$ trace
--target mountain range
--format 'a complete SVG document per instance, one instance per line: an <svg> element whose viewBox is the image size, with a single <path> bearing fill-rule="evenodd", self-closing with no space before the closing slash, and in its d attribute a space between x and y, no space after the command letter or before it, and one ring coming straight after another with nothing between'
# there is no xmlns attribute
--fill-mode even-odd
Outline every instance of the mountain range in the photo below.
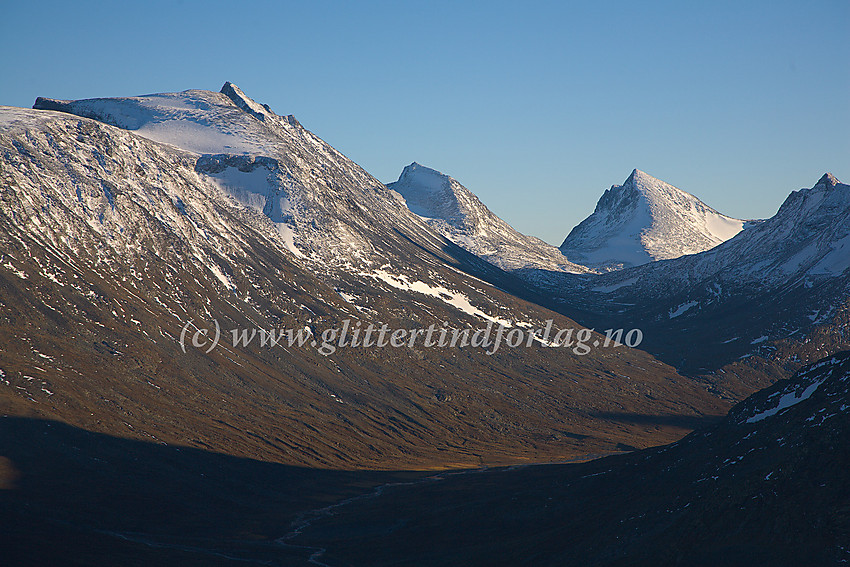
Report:
<svg viewBox="0 0 850 567"><path fill-rule="evenodd" d="M646 340L641 347L687 374L703 376L721 396L738 399L837 349L850 347L843 330L847 322L850 256L846 240L850 232L848 187L827 172L810 188L793 192L775 215L767 220L739 221L718 213L694 196L635 169L623 185L615 185L604 193L592 214L572 230L559 250L567 257L586 263L587 269L575 265L551 267L529 261L539 250L532 238L521 235L493 215L478 199L453 178L413 163L391 187L401 192L409 207L456 244L517 275L540 291L546 305L594 328L642 328ZM465 206L448 205L458 199L449 195L461 195ZM495 234L514 234L510 241Z"/></svg>
<svg viewBox="0 0 850 567"><path fill-rule="evenodd" d="M4 511L0 552L16 564L101 564L104 556L128 564L482 564L672 564L777 564L804 556L821 563L846 558L846 493L839 485L846 414L850 268L850 188L827 173L810 188L793 191L773 218L757 221L733 220L687 193L638 170L603 194L593 213L570 232L560 249L514 229L454 178L413 162L394 183L383 184L288 115L279 115L227 82L219 92L201 90L73 101L38 97L32 110L0 106L0 496ZM503 333L523 341L496 349L424 345L429 333ZM336 344L340 331L357 336L382 326L413 337L400 348ZM570 345L558 347L545 332L570 332ZM304 340L267 340L272 330ZM787 544L770 547L777 533Z"/></svg>
<svg viewBox="0 0 850 567"><path fill-rule="evenodd" d="M227 83L220 93L202 91L70 102L38 98L36 110L2 108L3 204L0 214L2 299L3 413L59 420L89 430L304 466L371 468L431 468L560 459L665 443L684 433L680 424L646 425L619 412L690 417L719 416L729 404L639 349L600 348L584 355L569 348L553 349L538 341L488 354L485 348L343 348L324 354L310 343L278 346L223 344L213 352L185 347L185 333L253 329L303 330L316 338L345 326L417 330L433 326L475 331L497 323L515 329L580 329L581 325L539 304L524 282L451 243L408 209L403 199L289 117L280 117Z"/></svg>
<svg viewBox="0 0 850 567"><path fill-rule="evenodd" d="M613 321L627 324L640 321L648 339L643 347L686 373L716 371L725 365L754 356L768 361L778 372L773 379L786 376L802 365L849 346L845 333L850 282L850 249L846 248L850 231L850 188L827 173L810 188L792 192L773 217L747 228L726 242L704 252L603 274L596 278L567 281L561 277L560 288L551 290L570 311L587 324L604 326Z"/></svg>

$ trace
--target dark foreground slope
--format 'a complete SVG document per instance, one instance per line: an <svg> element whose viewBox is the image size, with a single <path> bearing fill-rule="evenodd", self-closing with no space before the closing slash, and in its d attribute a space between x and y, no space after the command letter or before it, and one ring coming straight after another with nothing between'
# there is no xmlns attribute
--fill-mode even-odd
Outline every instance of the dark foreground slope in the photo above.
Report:
<svg viewBox="0 0 850 567"><path fill-rule="evenodd" d="M0 417L0 566L25 566L116 565L129 566L307 565L310 550L278 544L273 541L286 533L299 514L368 491L376 484L416 478L423 473L350 472L309 469L246 459L194 449L119 438L78 429L59 422L24 418Z"/></svg>
<svg viewBox="0 0 850 567"><path fill-rule="evenodd" d="M388 491L381 497L339 509L336 516L314 523L297 541L329 549L321 560L330 565L690 565L832 565L850 560L850 489L848 485L850 410L850 354L842 353L810 366L792 378L754 395L734 408L723 423L692 434L671 446L574 465L555 465L498 470Z"/></svg>
<svg viewBox="0 0 850 567"><path fill-rule="evenodd" d="M850 526L850 491L847 486L850 355L844 353L817 363L790 381L781 382L738 405L722 424L692 434L674 445L579 464L531 466L426 476L422 473L313 470L94 433L49 421L9 417L0 419L0 555L5 565L391 565L832 565L848 558Z"/></svg>

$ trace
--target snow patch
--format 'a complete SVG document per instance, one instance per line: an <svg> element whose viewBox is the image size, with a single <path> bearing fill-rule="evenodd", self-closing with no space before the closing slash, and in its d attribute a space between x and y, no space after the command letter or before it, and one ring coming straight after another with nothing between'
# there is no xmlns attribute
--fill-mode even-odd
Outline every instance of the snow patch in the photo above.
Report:
<svg viewBox="0 0 850 567"><path fill-rule="evenodd" d="M681 304L675 309L670 309L668 315L670 319L675 318L681 315L690 309L700 304L698 301L690 301L685 303Z"/></svg>
<svg viewBox="0 0 850 567"><path fill-rule="evenodd" d="M795 392L784 394L779 400L775 407L764 411L751 417L746 420L747 423L754 423L776 414L781 411L797 404L811 397L811 396L826 379L826 378L811 384L799 395Z"/></svg>
<svg viewBox="0 0 850 567"><path fill-rule="evenodd" d="M592 288L592 291L603 293L610 293L624 287L629 286L637 282L639 278L635 277L626 280L619 283L606 286L600 286Z"/></svg>
<svg viewBox="0 0 850 567"><path fill-rule="evenodd" d="M307 258L295 245L294 240L294 230L288 225L284 223L277 223L276 225L283 242L284 246L298 258Z"/></svg>
<svg viewBox="0 0 850 567"><path fill-rule="evenodd" d="M482 318L507 327L513 326L511 321L491 316L472 305L468 297L463 294L438 285L433 285L420 281L411 281L404 275L396 275L384 270L377 270L373 273L362 273L362 275L376 278L391 286L401 290L417 292L437 298L465 313Z"/></svg>

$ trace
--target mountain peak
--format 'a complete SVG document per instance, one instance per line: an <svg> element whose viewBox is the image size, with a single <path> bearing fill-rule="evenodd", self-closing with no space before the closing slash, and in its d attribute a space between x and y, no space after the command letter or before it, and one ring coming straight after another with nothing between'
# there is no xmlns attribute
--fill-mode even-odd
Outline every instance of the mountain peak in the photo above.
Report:
<svg viewBox="0 0 850 567"><path fill-rule="evenodd" d="M821 177L815 185L815 187L822 186L829 188L836 187L834 186L838 185L842 183L831 173L827 172Z"/></svg>
<svg viewBox="0 0 850 567"><path fill-rule="evenodd" d="M608 270L637 265L657 260L674 258L707 250L732 237L742 229L743 221L722 215L692 195L635 168L622 185L614 185L601 196L593 213L570 232L560 249L572 261L594 268Z"/></svg>
<svg viewBox="0 0 850 567"><path fill-rule="evenodd" d="M661 191L669 193L681 193L687 195L689 194L639 169L634 169L624 183L620 186L614 187L630 187L635 189L644 194Z"/></svg>
<svg viewBox="0 0 850 567"><path fill-rule="evenodd" d="M579 273L588 272L586 268L570 263L557 248L534 237L520 233L486 207L475 194L448 175L414 161L403 169L398 181L386 184L402 196L410 210L442 235L459 246L505 270L538 270Z"/></svg>
<svg viewBox="0 0 850 567"><path fill-rule="evenodd" d="M451 182L453 178L439 171L420 164L414 161L409 165L404 168L398 180L394 183L388 184L397 187L395 190L401 193L408 200L412 197L411 193L420 192L431 194L438 192L451 192L453 188Z"/></svg>
<svg viewBox="0 0 850 567"><path fill-rule="evenodd" d="M249 97L236 85L226 80L220 92L228 97L235 104L240 108L264 122L266 121L268 115L274 115L268 105L262 105L257 103Z"/></svg>
<svg viewBox="0 0 850 567"><path fill-rule="evenodd" d="M60 111L100 121L122 129L134 131L138 135L158 142L167 143L185 150L202 154L273 155L294 136L308 135L293 115L277 116L268 105L258 103L249 97L236 85L227 81L219 92L195 89L169 93L159 93L130 97L88 99L69 101L39 97L34 105L35 109Z"/></svg>
<svg viewBox="0 0 850 567"><path fill-rule="evenodd" d="M415 161L409 165L405 167L401 175L402 176L417 173L434 174L442 176L447 176L441 172L432 168L425 166Z"/></svg>
<svg viewBox="0 0 850 567"><path fill-rule="evenodd" d="M644 182L653 181L660 181L655 178L641 170L635 168L624 183L624 185L629 184L640 184Z"/></svg>

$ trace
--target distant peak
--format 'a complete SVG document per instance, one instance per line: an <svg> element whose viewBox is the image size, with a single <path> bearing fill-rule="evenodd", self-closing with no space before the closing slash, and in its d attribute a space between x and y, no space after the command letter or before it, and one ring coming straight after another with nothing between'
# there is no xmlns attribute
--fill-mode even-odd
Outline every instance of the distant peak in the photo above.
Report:
<svg viewBox="0 0 850 567"><path fill-rule="evenodd" d="M815 187L820 186L824 186L828 188L834 187L841 182L831 173L827 172L821 177L815 185Z"/></svg>
<svg viewBox="0 0 850 567"><path fill-rule="evenodd" d="M419 169L427 171L437 171L433 169L423 165L415 161L408 166L404 169L416 170Z"/></svg>
<svg viewBox="0 0 850 567"><path fill-rule="evenodd" d="M387 185L402 194L410 206L410 199L419 194L427 194L453 192L452 185L452 178L441 172L418 163L414 161L403 169L397 181Z"/></svg>
<svg viewBox="0 0 850 567"><path fill-rule="evenodd" d="M399 179L417 174L434 175L432 176L449 177L441 172L423 165L415 161L405 167Z"/></svg>

